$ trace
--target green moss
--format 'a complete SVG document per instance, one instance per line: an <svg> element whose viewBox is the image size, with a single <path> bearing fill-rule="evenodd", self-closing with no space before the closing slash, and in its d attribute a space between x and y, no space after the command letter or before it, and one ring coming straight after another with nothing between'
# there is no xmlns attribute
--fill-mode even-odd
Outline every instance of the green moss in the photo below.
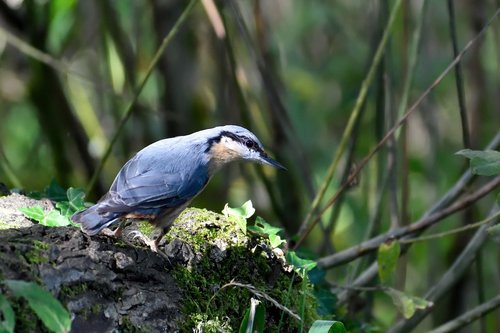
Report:
<svg viewBox="0 0 500 333"><path fill-rule="evenodd" d="M95 303L97 304L95 304L91 307L90 312L95 315L96 315L100 313L101 313L102 309L102 308L101 304Z"/></svg>
<svg viewBox="0 0 500 333"><path fill-rule="evenodd" d="M129 319L127 316L123 316L122 319L122 321L120 325L120 331L130 333L141 333L150 332L150 331L147 327L143 328L135 326Z"/></svg>
<svg viewBox="0 0 500 333"><path fill-rule="evenodd" d="M34 240L33 243L34 247L39 250L48 250L50 247L51 246L47 243L42 241Z"/></svg>
<svg viewBox="0 0 500 333"><path fill-rule="evenodd" d="M61 286L60 291L60 292L62 296L66 296L72 298L82 294L83 293L88 290L88 287L86 283L82 282L83 283L79 283L71 285L67 285Z"/></svg>
<svg viewBox="0 0 500 333"><path fill-rule="evenodd" d="M27 262L31 264L38 264L45 263L49 261L48 258L46 251L49 247L49 244L48 244L44 242L35 240L31 249L25 253L23 255Z"/></svg>
<svg viewBox="0 0 500 333"><path fill-rule="evenodd" d="M265 293L298 314L301 297L306 294L304 318L310 323L315 316L315 305L310 284L303 291L301 280L298 276L279 268L275 270L273 265L281 265L276 258L268 258L269 254L262 249L271 249L267 239L244 235L238 228L235 222L227 219L222 215L209 211L197 209L188 209L178 219L165 237L170 241L177 238L190 245L197 258L202 258L191 267L179 265L174 268L172 273L177 283L184 292L184 313L186 318L180 331L190 331L198 325L204 326L207 332L220 330L237 331L245 312L249 307L251 297L256 297L246 288L231 287L219 290L225 284L234 281L251 285L261 292ZM266 310L266 331L277 331L282 312L273 305L263 300ZM284 332L297 330L299 322L286 314L280 330ZM219 254L219 260L213 260L214 252ZM270 280L274 281L273 285L268 284Z"/></svg>
<svg viewBox="0 0 500 333"><path fill-rule="evenodd" d="M216 317L209 317L207 314L195 313L190 316L190 321L197 323L197 328L198 326L200 332L209 333L230 332L234 331L229 322L229 318L227 317L222 318Z"/></svg>
<svg viewBox="0 0 500 333"><path fill-rule="evenodd" d="M145 235L150 235L154 232L155 228L152 224L146 221L142 221L138 223L138 227L139 231Z"/></svg>

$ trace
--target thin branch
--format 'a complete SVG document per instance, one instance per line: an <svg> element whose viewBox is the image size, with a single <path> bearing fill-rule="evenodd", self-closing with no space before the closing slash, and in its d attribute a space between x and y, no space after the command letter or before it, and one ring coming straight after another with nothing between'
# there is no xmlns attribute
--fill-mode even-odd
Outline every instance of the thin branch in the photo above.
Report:
<svg viewBox="0 0 500 333"><path fill-rule="evenodd" d="M405 236L420 232L454 213L462 210L483 197L500 186L500 176L498 176L473 193L464 197L450 206L429 216L423 218L418 221L403 227L398 228L375 237L358 245L352 247L345 250L326 257L321 258L317 261L319 267L325 268L329 268L343 264L375 250L383 243L390 240L403 238Z"/></svg>
<svg viewBox="0 0 500 333"><path fill-rule="evenodd" d="M145 75L140 84L137 88L132 99L126 109L123 117L118 125L116 130L91 179L86 189L87 194L92 190L116 142L132 112L141 93L149 78L161 57L172 39L177 33L181 25L185 22L198 0L191 0L181 15L165 38L163 39L162 43L153 58L147 70Z"/></svg>
<svg viewBox="0 0 500 333"><path fill-rule="evenodd" d="M327 203L323 209L321 209L317 215L307 227L300 236L294 248L297 248L304 240L318 222L323 214L328 210L328 208L336 202L342 192L346 190L351 182L355 179L368 162L397 130L401 125L405 123L409 117L417 108L420 104L427 96L443 79L463 57L468 50L481 38L500 13L500 7L488 21L480 32L475 37L471 39L458 55L423 93L393 127L388 131L384 137L370 152L360 163L358 167L350 176L347 182L344 183Z"/></svg>
<svg viewBox="0 0 500 333"><path fill-rule="evenodd" d="M468 169L453 186L443 195L441 199L430 208L421 218L421 220L440 211L454 201L458 196L462 194L467 186L471 183L474 177ZM378 270L378 265L376 260L371 265L356 278L351 284L351 286L363 286L369 283L377 276ZM500 132L498 132L485 149L496 149L500 144ZM338 304L344 304L349 298L352 291L344 291L338 295ZM402 252L406 252L412 244L402 246Z"/></svg>
<svg viewBox="0 0 500 333"><path fill-rule="evenodd" d="M486 302L480 305L479 305L460 316L436 328L428 333L443 333L452 332L458 329L463 328L467 325L476 320L482 317L499 307L500 307L500 295L497 296Z"/></svg>
<svg viewBox="0 0 500 333"><path fill-rule="evenodd" d="M495 214L483 220L460 227L450 230L444 232L436 233L429 235L413 238L403 239L398 242L404 244L408 244L418 242L426 241L430 240L444 237L477 228L492 221L496 219L500 216L500 211Z"/></svg>
<svg viewBox="0 0 500 333"><path fill-rule="evenodd" d="M495 221L493 220L479 228L473 237L462 252L456 259L453 264L442 277L426 294L424 298L435 303L439 301L453 286L463 275L467 269L474 261L477 254L488 237L488 228L494 225ZM429 314L433 310L429 309L425 309L418 312L411 318L407 320L403 319L399 321L393 326L389 332L392 333L409 332ZM498 205L490 212L490 216L498 212Z"/></svg>
<svg viewBox="0 0 500 333"><path fill-rule="evenodd" d="M216 35L220 39L226 38L226 32L225 27L218 9L215 4L213 0L201 0L203 6L207 15Z"/></svg>
<svg viewBox="0 0 500 333"><path fill-rule="evenodd" d="M299 321L303 321L300 317L291 310L283 305L264 292L259 290L254 286L250 284L245 284L233 281L231 281L220 288L216 292L210 299L208 303L207 310L211 302L219 292L226 288L233 287L237 287L244 288L248 290L256 296L260 298L268 301L281 310L285 312L291 316Z"/></svg>

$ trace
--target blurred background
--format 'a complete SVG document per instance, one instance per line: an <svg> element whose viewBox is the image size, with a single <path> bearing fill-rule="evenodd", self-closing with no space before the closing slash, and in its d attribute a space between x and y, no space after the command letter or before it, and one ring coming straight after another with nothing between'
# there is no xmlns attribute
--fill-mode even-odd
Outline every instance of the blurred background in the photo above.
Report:
<svg viewBox="0 0 500 333"><path fill-rule="evenodd" d="M8 187L39 192L55 179L62 187L87 187L114 135L117 139L87 199L95 202L109 187L120 167L137 151L154 141L224 124L237 124L247 127L259 137L271 155L287 167L288 173L251 165L232 165L216 177L192 205L221 211L226 202L237 207L250 198L260 215L273 224L284 228L289 238L297 240L297 233L306 216L332 162L386 26L395 1L383 0L357 1L285 0L199 1L176 32L147 81L121 132L117 130L159 47L187 6L189 1L173 0L128 1L108 0L85 1L69 0L4 0L0 4L0 181ZM301 250L313 259L352 246L369 236L417 220L454 184L467 167L466 160L453 154L465 147L483 149L500 129L500 22L494 21L481 39L468 51L461 64L461 79L452 70L418 106L405 127L372 158L356 180L302 243ZM459 52L486 24L500 5L499 0L413 1L404 1L396 15L383 55L331 183L327 186L322 208L353 169L454 58L454 41ZM443 273L470 238L463 234L414 245L405 258L405 270L400 276L404 290L421 296ZM482 270L473 269L421 327L422 332L435 323L445 322L478 301L478 285L482 286L483 298L499 293L499 247L491 242L484 249ZM334 308L345 317L352 316L358 330L387 329L399 316L386 295L366 294L361 307ZM453 215L432 231L445 230L485 218L494 200L493 194L472 207L468 213ZM356 271L351 264L328 271L327 280L346 284ZM491 333L500 331L494 313L480 326Z"/></svg>

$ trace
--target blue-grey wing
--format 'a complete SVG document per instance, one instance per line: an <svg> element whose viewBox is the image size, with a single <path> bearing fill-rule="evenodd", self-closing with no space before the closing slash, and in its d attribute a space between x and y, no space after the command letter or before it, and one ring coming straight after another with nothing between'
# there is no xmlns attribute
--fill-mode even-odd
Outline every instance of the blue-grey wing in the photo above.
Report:
<svg viewBox="0 0 500 333"><path fill-rule="evenodd" d="M175 152L160 152L164 154L157 154L153 151L141 152L123 166L111 187L109 192L101 204L101 210L109 212L129 212L136 211L154 214L159 210L184 204L189 201L201 191L208 181L207 167L184 155L175 154Z"/></svg>

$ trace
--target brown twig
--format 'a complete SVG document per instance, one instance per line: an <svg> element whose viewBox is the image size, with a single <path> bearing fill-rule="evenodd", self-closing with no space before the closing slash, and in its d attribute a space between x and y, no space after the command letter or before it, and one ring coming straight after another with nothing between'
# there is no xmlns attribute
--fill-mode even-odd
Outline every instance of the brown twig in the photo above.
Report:
<svg viewBox="0 0 500 333"><path fill-rule="evenodd" d="M500 295L497 296L488 301L481 304L477 306L458 317L428 332L429 333L443 333L452 332L458 329L463 328L467 325L480 318L499 307L500 307Z"/></svg>
<svg viewBox="0 0 500 333"><path fill-rule="evenodd" d="M436 213L448 206L462 194L467 186L473 181L474 177L469 169L467 170L453 186L442 196L440 200L431 207L420 219L423 219ZM378 263L375 261L366 269L357 276L350 285L356 287L363 286L369 283L377 276L378 270ZM500 132L498 132L485 149L496 149L500 144ZM353 291L344 291L338 295L338 304L344 304L349 299L350 295ZM409 248L411 244L402 246L402 253L406 252Z"/></svg>
<svg viewBox="0 0 500 333"><path fill-rule="evenodd" d="M343 264L375 250L383 243L390 240L403 238L405 236L420 232L452 214L462 210L486 195L495 189L500 185L500 176L498 176L473 193L465 197L448 207L429 216L423 218L416 222L404 227L401 227L375 237L358 245L352 247L345 250L329 256L318 259L318 266L322 268L329 268Z"/></svg>

